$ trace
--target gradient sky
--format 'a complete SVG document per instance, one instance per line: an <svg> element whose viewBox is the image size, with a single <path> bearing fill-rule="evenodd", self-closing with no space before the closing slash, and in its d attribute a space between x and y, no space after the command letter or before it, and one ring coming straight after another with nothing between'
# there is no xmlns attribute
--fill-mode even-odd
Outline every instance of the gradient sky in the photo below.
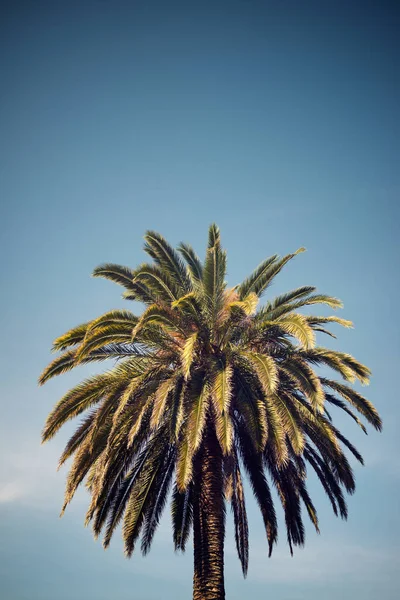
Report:
<svg viewBox="0 0 400 600"><path fill-rule="evenodd" d="M347 523L336 520L322 491L311 481L321 523L321 537L307 527L307 545L290 557L282 528L278 548L268 561L261 517L248 494L251 548L248 579L243 581L233 542L232 520L229 515L226 554L227 600L270 597L276 600L391 600L399 597L400 460L396 428L400 415L397 380L399 365L399 141L399 3L384 1L190 1L14 1L1 3L0 32L1 114L0 155L2 275L1 313L2 318L0 476L0 598L7 600L186 600L191 597L192 563L190 548L184 556L173 554L168 508L149 557L125 560L119 533L107 553L83 526L87 493L80 492L62 520L58 519L66 471L56 472L57 460L72 426L43 448L39 436L46 415L61 394L92 370L87 367L37 388L37 377L49 360L52 339L74 325L124 304L118 286L89 277L95 265L105 261L135 266L144 259L141 239L147 228L158 230L172 242L189 241L203 254L209 223L218 222L228 254L228 283L235 285L266 256L306 246L308 251L287 266L272 288L274 295L301 285L312 285L345 301L341 316L355 321L355 330L343 330L332 345L351 353L372 368L373 378L366 394L376 404L385 422L382 436L371 430L368 438L346 421L344 430L365 455L366 467L356 466L357 492L349 501L350 517Z"/></svg>

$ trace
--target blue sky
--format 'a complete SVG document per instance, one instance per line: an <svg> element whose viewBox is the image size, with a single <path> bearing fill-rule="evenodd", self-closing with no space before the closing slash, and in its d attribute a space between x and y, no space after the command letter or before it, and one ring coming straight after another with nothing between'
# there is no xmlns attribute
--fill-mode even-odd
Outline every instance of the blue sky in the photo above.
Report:
<svg viewBox="0 0 400 600"><path fill-rule="evenodd" d="M391 599L398 598L400 461L396 427L400 414L396 379L399 361L398 296L399 147L398 8L397 2L225 1L25 1L2 2L1 24L0 179L2 206L2 321L0 475L0 596L6 600L123 600L187 599L191 595L192 556L174 555L167 509L149 557L125 560L119 536L107 553L82 525L87 497L83 490L61 521L58 517L66 472L56 472L57 459L72 427L41 448L40 431L49 408L73 384L92 371L86 368L38 388L35 380L49 360L51 340L70 327L123 304L117 286L89 277L96 264L106 261L134 266L143 260L142 237L147 228L158 230L174 244L185 239L203 253L209 223L218 222L228 254L228 281L234 286L265 257L306 246L308 251L290 264L272 287L274 295L300 285L312 285L345 301L341 316L354 320L355 330L343 330L334 346L351 353L372 368L373 378L366 392L384 417L384 434L362 435L349 422L342 427L364 454L366 467L356 467L357 492L349 501L350 517L346 524L335 519L321 490L311 482L321 521L321 537L308 528L307 546L290 558L283 531L278 549L268 561L261 519L248 493L251 538L249 578L243 582L234 547L229 517L226 554L227 598L237 600L245 595L258 599L270 593L276 600Z"/></svg>

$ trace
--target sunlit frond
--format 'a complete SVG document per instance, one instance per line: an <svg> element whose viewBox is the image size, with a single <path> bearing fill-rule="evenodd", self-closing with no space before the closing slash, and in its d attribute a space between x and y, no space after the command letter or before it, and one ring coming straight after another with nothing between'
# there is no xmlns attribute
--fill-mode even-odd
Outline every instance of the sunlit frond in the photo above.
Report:
<svg viewBox="0 0 400 600"><path fill-rule="evenodd" d="M305 349L313 348L315 345L315 335L313 329L308 324L304 316L297 313L291 313L291 314L278 318L276 321L272 322L286 333L296 338Z"/></svg>
<svg viewBox="0 0 400 600"><path fill-rule="evenodd" d="M232 387L231 383L232 377L232 365L219 363L216 367L212 383L211 397L212 399L215 417L215 422L217 437L224 454L229 454L232 447L233 439L233 427L230 412L230 408L232 392Z"/></svg>

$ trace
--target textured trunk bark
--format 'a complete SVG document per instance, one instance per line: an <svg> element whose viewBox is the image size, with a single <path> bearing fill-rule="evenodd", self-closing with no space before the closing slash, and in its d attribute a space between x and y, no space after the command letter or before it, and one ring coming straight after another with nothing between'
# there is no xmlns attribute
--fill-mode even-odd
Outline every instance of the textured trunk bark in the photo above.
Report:
<svg viewBox="0 0 400 600"><path fill-rule="evenodd" d="M222 479L222 453L213 427L208 425L203 444L194 461L194 494L193 517L194 547L194 563L193 600L225 600L224 577L224 557L225 513Z"/></svg>

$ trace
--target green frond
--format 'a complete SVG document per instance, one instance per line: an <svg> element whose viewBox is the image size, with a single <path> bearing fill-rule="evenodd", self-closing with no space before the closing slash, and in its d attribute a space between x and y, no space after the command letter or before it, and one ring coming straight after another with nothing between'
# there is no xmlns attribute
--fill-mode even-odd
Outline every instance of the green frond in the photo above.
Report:
<svg viewBox="0 0 400 600"><path fill-rule="evenodd" d="M290 313L306 306L317 304L324 304L334 309L340 308L344 307L342 303L338 298L320 294L316 294L293 302L289 302L285 304L282 304L272 309L272 305L268 305L262 309L262 315L270 320L274 320L286 314Z"/></svg>
<svg viewBox="0 0 400 600"><path fill-rule="evenodd" d="M133 284L134 272L133 270L127 267L116 264L106 263L107 264L102 264L95 268L92 274L93 277L102 277L110 280L122 286L131 291L135 291L132 285Z"/></svg>
<svg viewBox="0 0 400 600"><path fill-rule="evenodd" d="M157 266L144 263L137 268L134 274L134 283L138 283L141 284L147 288L154 298L156 302L165 302L169 304L180 297L179 289L175 282L170 278L169 274Z"/></svg>
<svg viewBox="0 0 400 600"><path fill-rule="evenodd" d="M294 301L309 295L317 289L311 286L304 286L278 296L271 302L267 303L263 310L266 312L274 311L275 310Z"/></svg>
<svg viewBox="0 0 400 600"><path fill-rule="evenodd" d="M167 445L160 440L158 444L148 456L132 487L125 512L123 526L123 534L125 549L125 553L129 558L134 551L135 543L141 531L146 515L147 504L153 501L152 495L157 494L157 484L164 475L165 457L167 453Z"/></svg>
<svg viewBox="0 0 400 600"><path fill-rule="evenodd" d="M321 413L324 409L324 400L325 402L324 391L319 378L307 363L299 358L291 357L291 359L286 361L280 365L280 369L293 381L300 391L304 393L309 400L314 410Z"/></svg>
<svg viewBox="0 0 400 600"><path fill-rule="evenodd" d="M337 437L348 449L358 461L360 464L364 465L364 461L362 456L352 443L335 427L331 425L332 429Z"/></svg>
<svg viewBox="0 0 400 600"><path fill-rule="evenodd" d="M326 401L340 408L350 416L359 426L363 431L367 435L367 431L364 425L360 420L347 406L343 401L329 393L325 393L325 395Z"/></svg>
<svg viewBox="0 0 400 600"><path fill-rule="evenodd" d="M81 424L71 437L66 445L62 454L59 460L58 470L60 469L67 459L71 457L76 451L79 447L87 438L91 430L92 425L97 411L92 411L87 417L83 419Z"/></svg>
<svg viewBox="0 0 400 600"><path fill-rule="evenodd" d="M132 341L142 341L143 331L148 328L148 325L154 325L158 326L168 334L171 332L174 333L178 332L183 335L185 335L185 330L181 327L181 323L179 315L167 307L154 304L146 308L131 333ZM146 337L143 341L148 343L148 338Z"/></svg>
<svg viewBox="0 0 400 600"><path fill-rule="evenodd" d="M161 471L162 478L158 478L155 486L155 494L153 494L146 508L145 522L143 527L141 545L142 554L146 555L150 550L153 538L161 517L163 511L168 498L168 494L175 465L176 455L175 449L170 448L164 460L163 468Z"/></svg>
<svg viewBox="0 0 400 600"><path fill-rule="evenodd" d="M126 331L132 330L138 321L138 317L134 315L131 311L118 309L114 309L105 313L96 319L95 319L89 323L89 327L87 329L86 336L90 335L91 332L96 329L101 329L105 327L110 327L114 326L118 328L119 326L126 327Z"/></svg>
<svg viewBox="0 0 400 600"><path fill-rule="evenodd" d="M258 296L258 291L261 286L265 276L271 266L277 261L278 255L273 255L262 262L254 271L237 289L240 299L244 298L250 293L256 293Z"/></svg>
<svg viewBox="0 0 400 600"><path fill-rule="evenodd" d="M325 478L334 494L337 501L342 518L347 519L347 508L340 485L343 484L346 489L349 493L353 493L355 488L354 480L351 468L347 460L343 454L338 456L337 460L333 461L326 454L322 448L318 448L319 452L312 448L310 444L306 444L305 455L310 463L310 456L312 456L320 468L323 473ZM343 463L339 460L342 459Z"/></svg>
<svg viewBox="0 0 400 600"><path fill-rule="evenodd" d="M303 502L305 506L310 520L314 526L315 529L318 534L320 533L319 526L318 518L316 509L309 495L304 483L299 484L299 493Z"/></svg>
<svg viewBox="0 0 400 600"><path fill-rule="evenodd" d="M290 461L282 468L277 468L273 454L272 456L267 447L264 456L266 464L275 487L277 491L284 511L287 534L287 538L290 549L291 555L293 555L293 545L300 546L304 545L305 537L305 532L301 512L301 508L299 490L303 483L298 474L294 464Z"/></svg>
<svg viewBox="0 0 400 600"><path fill-rule="evenodd" d="M338 517L338 506L339 508L341 517L346 520L347 516L347 507L340 487L331 473L328 466L324 462L312 449L309 445L306 445L304 456L314 470L328 497L331 503L334 514Z"/></svg>
<svg viewBox="0 0 400 600"><path fill-rule="evenodd" d="M296 252L289 254L278 260L277 254L269 258L261 264L245 282L239 286L238 291L240 298L242 298L250 292L255 292L260 297L270 284L274 278L290 260L300 253L304 252L306 248L299 248Z"/></svg>
<svg viewBox="0 0 400 600"><path fill-rule="evenodd" d="M382 421L377 411L371 402L365 398L360 394L350 387L329 379L321 378L321 381L323 385L332 389L337 392L347 401L362 414L372 426L380 432L382 429Z"/></svg>
<svg viewBox="0 0 400 600"><path fill-rule="evenodd" d="M55 339L52 346L52 351L63 351L70 347L80 343L84 338L86 334L87 330L91 323L92 322L88 322L80 325L71 329L64 334Z"/></svg>
<svg viewBox="0 0 400 600"><path fill-rule="evenodd" d="M76 353L76 349L65 352L50 363L43 371L40 376L38 381L39 385L43 385L45 383L50 379L55 376L62 374L72 369L75 365Z"/></svg>
<svg viewBox="0 0 400 600"><path fill-rule="evenodd" d="M332 333L324 328L312 326L313 330L316 331L323 333L333 338L333 339L337 339L337 336Z"/></svg>
<svg viewBox="0 0 400 600"><path fill-rule="evenodd" d="M123 297L143 302L147 304L151 304L155 298L148 289L140 285L135 284L133 280L135 276L135 271L126 267L120 265L107 263L99 266L93 271L93 277L102 277L110 280L124 287L126 291Z"/></svg>
<svg viewBox="0 0 400 600"><path fill-rule="evenodd" d="M346 328L353 328L354 324L350 321L337 317L333 316L327 317L322 317L310 316L306 315L305 317L308 323L313 327L328 323L337 323L341 325Z"/></svg>
<svg viewBox="0 0 400 600"><path fill-rule="evenodd" d="M277 522L273 500L267 480L265 476L263 462L263 455L255 450L244 426L239 422L237 425L239 451L254 495L263 518L269 546L269 557L272 553L273 545L277 543L278 533Z"/></svg>
<svg viewBox="0 0 400 600"><path fill-rule="evenodd" d="M208 239L208 249L213 248L220 243L220 231L217 225L216 224L212 224L209 228Z"/></svg>
<svg viewBox="0 0 400 600"><path fill-rule="evenodd" d="M248 568L249 550L249 536L247 516L245 501L244 491L238 458L235 451L234 461L228 456L229 471L227 474L232 482L231 488L232 488L230 500L234 519L235 535L235 539L238 556L241 563L243 575L246 577Z"/></svg>
<svg viewBox="0 0 400 600"><path fill-rule="evenodd" d="M39 385L42 385L52 378L69 371L79 364L84 364L96 361L100 362L112 358L119 358L124 354L127 356L138 355L137 349L133 346L126 346L123 348L114 344L107 344L106 346L100 349L92 350L88 355L78 359L78 354L79 348L66 351L51 362L43 371L38 381Z"/></svg>
<svg viewBox="0 0 400 600"><path fill-rule="evenodd" d="M64 501L60 516L64 514L66 508L73 498L77 489L84 479L92 466L105 450L107 437L107 431L102 432L102 436L98 438L98 442L93 449L90 439L86 439L80 446L75 455L67 477Z"/></svg>
<svg viewBox="0 0 400 600"><path fill-rule="evenodd" d="M64 423L73 418L100 401L110 390L110 386L115 385L115 381L112 375L108 373L101 375L97 375L85 380L67 392L62 399L58 402L53 410L49 415L42 433L42 441L46 442L54 436Z"/></svg>
<svg viewBox="0 0 400 600"><path fill-rule="evenodd" d="M178 287L183 291L189 291L191 287L191 284L187 273L185 267L178 254L170 245L163 236L153 231L147 231L145 237L145 250L154 260L161 269L168 274Z"/></svg>
<svg viewBox="0 0 400 600"><path fill-rule="evenodd" d="M199 258L196 254L191 246L182 242L178 247L178 250L181 254L185 260L187 264L187 268L192 282L196 284L202 281L203 273L203 267L201 262Z"/></svg>
<svg viewBox="0 0 400 600"><path fill-rule="evenodd" d="M113 324L106 326L89 329L85 338L81 344L77 349L76 354L76 363L78 364L88 357L92 352L111 344L117 344L122 343L129 344L132 340L132 324L128 322L125 323ZM132 345L132 354L134 351Z"/></svg>
<svg viewBox="0 0 400 600"><path fill-rule="evenodd" d="M234 375L235 389L234 393L235 397L235 407L240 413L249 436L254 446L255 451L263 451L268 438L267 417L265 402L259 398L263 396L256 387L252 387L251 382L248 381L240 369L235 368Z"/></svg>
<svg viewBox="0 0 400 600"><path fill-rule="evenodd" d="M185 551L186 545L189 535L193 519L193 492L192 485L188 486L185 492L181 493L175 483L173 491L171 506L171 511L173 531L173 535L175 550Z"/></svg>
<svg viewBox="0 0 400 600"><path fill-rule="evenodd" d="M222 250L218 244L208 249L203 271L203 286L207 308L214 320L219 311L223 301L223 294L226 284L225 285L226 263L226 252Z"/></svg>

